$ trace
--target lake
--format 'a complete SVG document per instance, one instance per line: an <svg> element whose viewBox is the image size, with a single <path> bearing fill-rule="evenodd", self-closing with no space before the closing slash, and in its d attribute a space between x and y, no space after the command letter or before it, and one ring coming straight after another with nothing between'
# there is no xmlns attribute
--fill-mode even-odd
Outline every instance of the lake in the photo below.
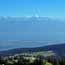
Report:
<svg viewBox="0 0 65 65"><path fill-rule="evenodd" d="M41 46L49 44L62 43L64 43L65 41L65 21L59 20L45 19L37 19L34 18L30 19L20 19L22 20L18 19L14 20L16 19L9 19L5 20L7 19L1 20L0 21L0 48L3 49L13 48L22 47L34 47Z"/></svg>

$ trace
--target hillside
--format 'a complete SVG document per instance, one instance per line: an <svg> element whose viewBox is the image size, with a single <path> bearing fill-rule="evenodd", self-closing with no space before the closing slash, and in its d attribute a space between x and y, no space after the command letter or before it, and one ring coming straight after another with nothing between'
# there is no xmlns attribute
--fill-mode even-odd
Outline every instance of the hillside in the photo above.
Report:
<svg viewBox="0 0 65 65"><path fill-rule="evenodd" d="M56 53L57 56L64 56L65 54L65 44L58 44L56 45L52 45L40 47L32 48L18 48L5 51L1 51L0 54L1 55L3 56L10 55L18 54L23 53L28 53L39 52L50 51L54 51L52 52Z"/></svg>

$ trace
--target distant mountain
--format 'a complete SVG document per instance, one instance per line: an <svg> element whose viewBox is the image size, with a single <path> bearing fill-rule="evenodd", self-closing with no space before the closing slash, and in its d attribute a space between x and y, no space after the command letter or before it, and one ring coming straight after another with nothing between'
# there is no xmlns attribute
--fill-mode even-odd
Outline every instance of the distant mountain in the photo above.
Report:
<svg viewBox="0 0 65 65"><path fill-rule="evenodd" d="M0 51L0 55L3 56L11 55L23 53L30 53L35 52L48 51L54 51L52 52L56 53L57 56L64 56L65 54L65 44L58 44L56 45L50 45L41 47L31 48L18 48L5 51Z"/></svg>

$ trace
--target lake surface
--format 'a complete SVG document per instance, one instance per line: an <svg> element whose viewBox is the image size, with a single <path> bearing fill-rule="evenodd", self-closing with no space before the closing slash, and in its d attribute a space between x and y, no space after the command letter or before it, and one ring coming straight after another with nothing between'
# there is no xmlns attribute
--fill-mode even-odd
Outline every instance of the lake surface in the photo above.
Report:
<svg viewBox="0 0 65 65"><path fill-rule="evenodd" d="M34 20L23 20L19 21L21 20L17 21L12 21L8 20L10 21L7 20L2 22L1 20L0 22L0 49L16 48L19 47L32 47L41 46L49 44L60 43L64 43L65 41L65 21L55 20L36 20L32 19Z"/></svg>

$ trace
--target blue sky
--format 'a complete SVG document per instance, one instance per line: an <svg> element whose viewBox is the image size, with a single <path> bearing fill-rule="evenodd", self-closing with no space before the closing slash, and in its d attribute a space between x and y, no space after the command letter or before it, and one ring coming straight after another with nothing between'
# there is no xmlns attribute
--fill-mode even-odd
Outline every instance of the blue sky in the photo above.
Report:
<svg viewBox="0 0 65 65"><path fill-rule="evenodd" d="M40 16L54 17L63 18L65 18L65 0L0 0L0 16L35 16L35 13Z"/></svg>

